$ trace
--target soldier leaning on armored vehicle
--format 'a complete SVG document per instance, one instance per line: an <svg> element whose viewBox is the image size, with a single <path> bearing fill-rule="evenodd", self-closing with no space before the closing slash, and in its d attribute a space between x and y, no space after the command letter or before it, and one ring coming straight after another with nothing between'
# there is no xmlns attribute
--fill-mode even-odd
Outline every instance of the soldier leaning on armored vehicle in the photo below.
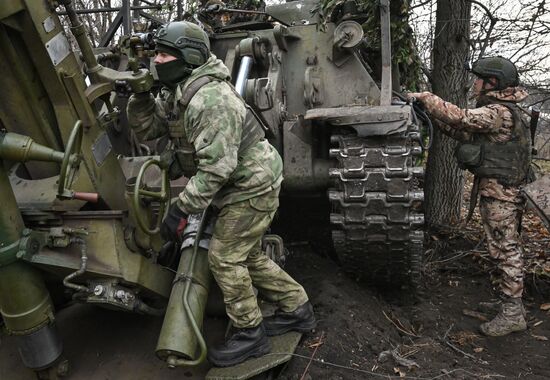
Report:
<svg viewBox="0 0 550 380"><path fill-rule="evenodd" d="M168 134L173 145L168 154L169 171L172 178L186 174L190 179L177 201L171 205L161 229L165 239L177 240L186 223L187 215L201 212L211 204L219 210L208 255L211 270L223 293L227 313L237 330L223 346L209 349L209 361L218 366L234 365L252 356L259 356L269 352L270 345L266 335L277 335L292 330L304 332L311 330L316 324L312 307L303 288L261 251L261 238L270 224L278 206L278 196L282 179L282 160L277 152L264 137L263 129L229 82L229 71L223 63L210 53L208 37L198 26L187 22L173 22L160 29L155 36L157 53L154 61L160 81L164 86L156 99L148 92L135 94L129 99L127 112L130 124L141 139L149 140ZM273 317L263 319L252 285L256 287L264 298L278 304L280 308ZM189 157L196 164L195 168L188 168Z"/></svg>
<svg viewBox="0 0 550 380"><path fill-rule="evenodd" d="M492 320L481 325L480 329L485 335L499 336L526 329L525 312L522 301L524 271L523 264L523 250L520 240L519 227L525 201L520 194L520 186L525 183L530 163L531 145L529 131L529 125L517 103L523 101L528 95L524 89L518 87L519 79L517 70L513 63L502 57L482 58L473 64L472 72L477 76L473 89L477 102L477 108L469 110L461 109L428 92L407 94L409 98L415 98L423 103L428 112L435 118L443 132L461 142L455 153L460 166L471 171L475 175L481 197L480 202L480 211L490 256L496 261L499 272L501 302L495 303L482 303L485 309L499 310L497 316ZM473 191L472 197L478 197Z"/></svg>

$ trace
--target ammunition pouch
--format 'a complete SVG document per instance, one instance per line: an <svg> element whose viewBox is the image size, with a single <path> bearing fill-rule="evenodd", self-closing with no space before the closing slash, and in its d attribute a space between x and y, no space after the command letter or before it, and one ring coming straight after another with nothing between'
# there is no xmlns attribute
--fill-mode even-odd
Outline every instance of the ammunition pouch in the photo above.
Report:
<svg viewBox="0 0 550 380"><path fill-rule="evenodd" d="M455 151L455 156L457 160L459 167L464 170L471 170L480 167L483 161L483 146L479 144L473 144L466 143L458 145Z"/></svg>
<svg viewBox="0 0 550 380"><path fill-rule="evenodd" d="M172 113L168 115L167 125L170 138L175 143L175 147L166 149L160 156L160 166L168 171L168 175L171 180L177 179L183 176L190 178L197 173L197 165L195 159L195 149L193 145L189 143L183 127L183 123L180 119L180 111L175 104ZM243 126L240 145L238 151L238 158L242 157L247 150L265 137L263 124L252 108L245 103L246 109L246 114ZM200 77L189 85L182 95L179 102L185 109L195 94L205 85L213 81L218 81L218 79L209 77Z"/></svg>
<svg viewBox="0 0 550 380"><path fill-rule="evenodd" d="M188 178L192 177L197 171L197 167L194 158L194 149L182 147L177 149L167 149L160 155L160 166L168 171L169 180L174 180L184 176Z"/></svg>

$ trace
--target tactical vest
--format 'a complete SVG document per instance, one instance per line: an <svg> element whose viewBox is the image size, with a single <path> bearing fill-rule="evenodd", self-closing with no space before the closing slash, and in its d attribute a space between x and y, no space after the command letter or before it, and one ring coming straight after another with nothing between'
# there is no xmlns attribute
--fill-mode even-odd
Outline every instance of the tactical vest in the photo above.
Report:
<svg viewBox="0 0 550 380"><path fill-rule="evenodd" d="M168 116L168 126L170 139L174 144L170 160L173 160L169 165L172 179L181 176L176 173L179 169L174 167L175 162L184 175L189 178L195 174L197 170L195 159L195 148L189 141L185 135L183 126L180 120L179 107L175 103L172 108L174 113ZM238 153L239 158L251 147L265 137L265 127L257 115L250 106L246 103L229 82L225 82L229 84L235 95L243 100L246 110L245 118L242 129L241 141L239 146ZM195 94L205 85L211 82L215 81L219 82L224 81L217 78L208 76L204 76L196 79L187 86L179 100L179 104L183 107L184 112Z"/></svg>
<svg viewBox="0 0 550 380"><path fill-rule="evenodd" d="M486 135L482 134L474 134L473 142L466 143L462 143L456 148L455 155L459 165L462 169L466 169L473 173L477 178L492 178L497 179L500 184L507 186L517 186L523 183L527 177L531 160L531 142L529 124L526 119L522 116L522 112L517 104L510 102L503 102L493 101L492 104L501 104L508 108L512 114L514 123L510 140L504 143L494 142L490 141Z"/></svg>

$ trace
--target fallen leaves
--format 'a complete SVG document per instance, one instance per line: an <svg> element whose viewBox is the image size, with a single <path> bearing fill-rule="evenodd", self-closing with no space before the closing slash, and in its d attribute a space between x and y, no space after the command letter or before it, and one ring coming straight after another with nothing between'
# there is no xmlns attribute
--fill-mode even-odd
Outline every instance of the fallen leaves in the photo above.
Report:
<svg viewBox="0 0 550 380"><path fill-rule="evenodd" d="M546 311L550 310L550 303L544 303L546 304L542 304L540 307L540 310L545 311Z"/></svg>
<svg viewBox="0 0 550 380"><path fill-rule="evenodd" d="M406 372L405 372L400 368L398 367L394 367L393 369L395 374L402 378L404 378L406 376Z"/></svg>
<svg viewBox="0 0 550 380"><path fill-rule="evenodd" d="M456 333L454 333L449 335L449 337L452 342L457 344L461 346L464 346L468 344L472 344L480 338L480 336L470 331L460 331Z"/></svg>

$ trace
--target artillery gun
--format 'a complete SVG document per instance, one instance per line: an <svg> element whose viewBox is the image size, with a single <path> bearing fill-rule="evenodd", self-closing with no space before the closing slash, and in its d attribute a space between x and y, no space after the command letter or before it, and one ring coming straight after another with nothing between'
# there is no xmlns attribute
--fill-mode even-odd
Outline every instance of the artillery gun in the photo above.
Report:
<svg viewBox="0 0 550 380"><path fill-rule="evenodd" d="M114 105L114 94L121 83L140 90L151 88L154 80L149 71L131 63L129 71L115 71L99 64L70 0L7 0L0 7L0 61L4 72L0 79L1 92L0 113L0 190L3 195L3 208L0 217L0 311L7 330L17 338L23 363L43 378L56 378L63 347L55 331L54 303L49 290L60 285L77 301L130 312L165 316L156 352L170 366L195 366L204 360L206 348L201 331L211 280L206 257L212 220L207 214L192 216L179 252L167 252L157 230L171 195L181 191L184 182L169 182L155 157L141 156L134 136L120 120L123 112ZM284 158L285 194L327 194L332 205L333 241L342 265L367 276L418 286L423 242L421 203L423 194L418 184L424 170L413 163L422 153L420 129L411 105L392 99L388 4L382 0L381 13L383 36L381 81L376 83L358 49L363 37L360 25L350 19L327 24L325 32L319 30L319 18L311 13L315 1L302 1L267 7L267 18L215 28L211 35L213 51L232 70L236 88L264 122L268 137ZM84 65L84 72L63 31L56 11L65 7ZM261 367L243 368L238 378L245 378L290 358L287 354ZM292 351L300 336L294 336L281 343L283 352ZM268 239L270 252L281 252L279 239Z"/></svg>

